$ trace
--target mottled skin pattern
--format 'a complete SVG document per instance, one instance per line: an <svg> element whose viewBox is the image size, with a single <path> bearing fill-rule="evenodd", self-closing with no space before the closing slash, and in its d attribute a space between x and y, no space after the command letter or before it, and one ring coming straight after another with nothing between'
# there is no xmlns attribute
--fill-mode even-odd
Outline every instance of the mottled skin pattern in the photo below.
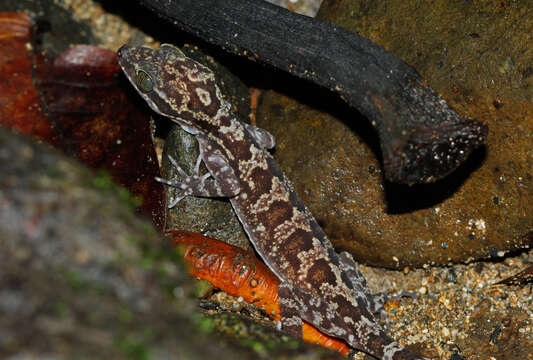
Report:
<svg viewBox="0 0 533 360"><path fill-rule="evenodd" d="M182 177L180 182L162 181L181 190L182 196L228 197L235 211L257 252L281 281L279 292L282 315L282 329L296 336L301 336L301 319L308 321L325 333L343 339L353 347L373 355L380 359L424 359L404 348L387 336L376 320L373 313L377 306L369 291L365 280L351 256L345 252L337 255L326 236L309 211L297 197L290 182L285 178L279 166L266 149L274 146L274 139L267 131L242 123L230 110L230 106L223 98L211 70L184 55L180 50L170 45L162 45L159 50L124 46L118 51L119 63L129 80L154 111L172 119L197 138L200 146L200 156L194 175L188 175L178 168ZM210 172L202 176L198 174L200 157Z"/></svg>

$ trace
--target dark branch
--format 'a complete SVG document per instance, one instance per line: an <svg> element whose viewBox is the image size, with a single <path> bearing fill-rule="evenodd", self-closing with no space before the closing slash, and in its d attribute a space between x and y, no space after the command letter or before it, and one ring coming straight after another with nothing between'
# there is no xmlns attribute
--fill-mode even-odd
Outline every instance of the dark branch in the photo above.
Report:
<svg viewBox="0 0 533 360"><path fill-rule="evenodd" d="M414 183L434 181L450 173L467 158L471 151L483 143L487 133L487 125L461 119L431 87L427 86L417 71L393 54L359 35L327 22L293 13L264 1L248 0L140 0L143 5L187 31L230 52L262 62L318 84L338 93L346 102L355 107L372 122L379 134L383 156L384 171L388 180L403 183Z"/></svg>

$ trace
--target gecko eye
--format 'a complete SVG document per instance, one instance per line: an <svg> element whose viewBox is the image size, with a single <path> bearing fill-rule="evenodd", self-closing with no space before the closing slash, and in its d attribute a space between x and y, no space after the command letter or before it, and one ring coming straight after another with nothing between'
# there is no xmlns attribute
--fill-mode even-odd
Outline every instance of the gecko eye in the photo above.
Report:
<svg viewBox="0 0 533 360"><path fill-rule="evenodd" d="M152 91L153 89L153 81L150 75L146 72L142 70L138 70L136 76L137 74L136 80L136 84L140 91L144 93L148 93Z"/></svg>

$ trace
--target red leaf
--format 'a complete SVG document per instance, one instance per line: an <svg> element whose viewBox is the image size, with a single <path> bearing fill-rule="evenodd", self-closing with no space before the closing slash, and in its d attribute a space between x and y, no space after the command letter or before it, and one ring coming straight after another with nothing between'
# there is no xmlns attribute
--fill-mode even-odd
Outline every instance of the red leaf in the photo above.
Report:
<svg viewBox="0 0 533 360"><path fill-rule="evenodd" d="M40 96L33 83L32 76L31 48L32 22L26 14L0 12L0 124L32 136L37 139L44 140L55 145L59 144L58 140L49 121L41 110Z"/></svg>
<svg viewBox="0 0 533 360"><path fill-rule="evenodd" d="M150 217L159 229L164 230L166 208L162 185L153 179L160 174L155 150L152 143L149 116L144 105L135 105L136 97L131 98L126 94L131 93L118 65L115 52L97 47L84 45L76 46L53 59L47 55L31 51L32 21L24 14L0 13L0 124L10 127L55 145L66 153L77 157L93 168L107 170L115 182L124 186L132 193L142 199L141 211Z"/></svg>

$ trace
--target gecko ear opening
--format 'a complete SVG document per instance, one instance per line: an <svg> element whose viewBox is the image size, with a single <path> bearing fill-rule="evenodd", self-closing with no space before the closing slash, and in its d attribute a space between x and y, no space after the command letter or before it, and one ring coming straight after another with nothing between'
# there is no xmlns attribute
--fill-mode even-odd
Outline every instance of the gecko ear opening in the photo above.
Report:
<svg viewBox="0 0 533 360"><path fill-rule="evenodd" d="M148 93L152 91L154 86L154 83L150 75L146 72L142 70L137 70L136 77L136 84L139 90L140 90L144 93Z"/></svg>

